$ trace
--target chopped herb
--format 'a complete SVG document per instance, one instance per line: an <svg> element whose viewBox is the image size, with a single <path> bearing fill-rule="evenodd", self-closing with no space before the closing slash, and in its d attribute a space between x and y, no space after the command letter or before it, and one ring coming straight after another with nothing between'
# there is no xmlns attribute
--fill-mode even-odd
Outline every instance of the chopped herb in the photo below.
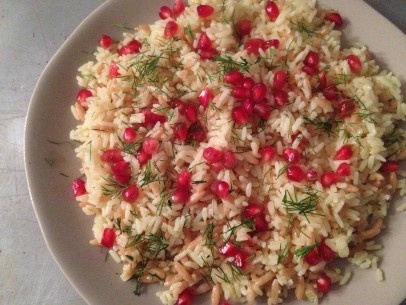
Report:
<svg viewBox="0 0 406 305"><path fill-rule="evenodd" d="M69 178L69 176L67 174L60 172L59 175Z"/></svg>
<svg viewBox="0 0 406 305"><path fill-rule="evenodd" d="M292 213L296 213L305 217L310 224L308 217L309 214L317 215L321 215L316 212L316 211L319 198L316 191L310 192L312 191L302 192L308 196L300 200L298 200L295 193L293 197L288 190L285 190L284 196L282 200L282 204L284 205L286 210L289 214Z"/></svg>
<svg viewBox="0 0 406 305"><path fill-rule="evenodd" d="M278 256L278 259L277 264L283 263L284 261L287 257L289 253L290 248L288 242L284 247L282 250L282 244L280 244Z"/></svg>
<svg viewBox="0 0 406 305"><path fill-rule="evenodd" d="M290 21L296 31L307 36L306 38L309 38L315 36L320 30L320 28L312 28L302 22L296 22Z"/></svg>
<svg viewBox="0 0 406 305"><path fill-rule="evenodd" d="M47 155L49 156L44 157L44 161L51 167L53 167L55 164L57 160L56 156L52 153L51 152Z"/></svg>
<svg viewBox="0 0 406 305"><path fill-rule="evenodd" d="M132 31L133 29L134 31L134 28L129 26L128 24L124 23L118 23L114 25L117 29L118 28Z"/></svg>
<svg viewBox="0 0 406 305"><path fill-rule="evenodd" d="M232 58L232 57L228 55L223 55L225 56L215 56L215 61L219 64L220 68L220 73L223 75L234 70L238 70L241 72L249 72L250 63L244 58L240 57L241 61L237 61Z"/></svg>
<svg viewBox="0 0 406 305"><path fill-rule="evenodd" d="M226 243L233 237L236 232L238 228L243 227L247 228L252 231L253 230L255 229L255 224L253 219L249 218L245 219L243 219L240 224L232 226L231 226L229 222L227 224L228 229L227 230L225 233L226 234L226 238L224 238L224 242Z"/></svg>
<svg viewBox="0 0 406 305"><path fill-rule="evenodd" d="M333 128L335 123L336 124L341 123L341 121L332 118L325 120L324 120L317 118L313 120L306 117L304 117L304 120L309 124L311 124L315 126L316 128L316 130L320 130L324 131L329 135L332 133L334 133Z"/></svg>
<svg viewBox="0 0 406 305"><path fill-rule="evenodd" d="M185 35L189 36L191 39L195 40L196 38L196 36L192 30L190 23L189 25L188 23L186 27L184 27L184 31Z"/></svg>
<svg viewBox="0 0 406 305"><path fill-rule="evenodd" d="M300 248L296 250L295 250L294 254L299 258L300 258L304 257L307 253L317 247L318 244L313 244L309 246L305 246Z"/></svg>

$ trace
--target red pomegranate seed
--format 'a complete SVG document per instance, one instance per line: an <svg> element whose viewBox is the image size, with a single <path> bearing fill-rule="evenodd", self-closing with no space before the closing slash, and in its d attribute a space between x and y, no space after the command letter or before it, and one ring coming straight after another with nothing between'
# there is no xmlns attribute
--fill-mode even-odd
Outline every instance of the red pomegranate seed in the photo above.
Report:
<svg viewBox="0 0 406 305"><path fill-rule="evenodd" d="M288 148L283 151L282 156L287 162L294 164L298 163L301 159L302 158L301 153L296 149L292 148Z"/></svg>
<svg viewBox="0 0 406 305"><path fill-rule="evenodd" d="M234 122L239 125L244 125L248 124L250 120L250 116L248 112L241 106L237 106L232 109L231 115Z"/></svg>
<svg viewBox="0 0 406 305"><path fill-rule="evenodd" d="M388 173L397 172L399 169L399 163L397 161L389 160L382 164L381 168L383 172Z"/></svg>
<svg viewBox="0 0 406 305"><path fill-rule="evenodd" d="M142 112L144 115L144 122L142 125L142 126L149 127L153 127L159 122L162 124L166 122L167 121L167 117L164 115L157 114L152 112L149 110L142 110Z"/></svg>
<svg viewBox="0 0 406 305"><path fill-rule="evenodd" d="M302 69L302 71L309 75L309 76L313 76L319 71L315 68L310 66L304 65Z"/></svg>
<svg viewBox="0 0 406 305"><path fill-rule="evenodd" d="M336 112L337 110L338 116L342 119L351 116L351 115L355 110L355 103L348 99L341 102L340 103L337 107Z"/></svg>
<svg viewBox="0 0 406 305"><path fill-rule="evenodd" d="M252 219L256 217L264 214L265 205L254 203L249 203L247 207L245 207L242 213L245 218L249 218Z"/></svg>
<svg viewBox="0 0 406 305"><path fill-rule="evenodd" d="M313 249L306 253L306 255L304 257L305 262L311 266L314 266L322 262L322 256L321 258L316 250L317 249Z"/></svg>
<svg viewBox="0 0 406 305"><path fill-rule="evenodd" d="M274 1L268 1L265 7L265 11L267 15L271 21L275 21L278 17L280 12L279 13L279 9L277 5Z"/></svg>
<svg viewBox="0 0 406 305"><path fill-rule="evenodd" d="M204 31L200 36L198 41L197 48L198 49L204 51L208 51L212 49L212 42L208 36Z"/></svg>
<svg viewBox="0 0 406 305"><path fill-rule="evenodd" d="M174 21L170 20L166 25L164 32L164 36L166 39L170 39L175 36L179 28L178 24Z"/></svg>
<svg viewBox="0 0 406 305"><path fill-rule="evenodd" d="M212 164L210 164L210 168L215 172L218 172L224 169L224 166L222 162L216 162Z"/></svg>
<svg viewBox="0 0 406 305"><path fill-rule="evenodd" d="M252 116L254 112L255 104L255 102L251 99L245 99L243 102L242 106L245 110L247 112L248 116Z"/></svg>
<svg viewBox="0 0 406 305"><path fill-rule="evenodd" d="M255 228L254 233L264 232L268 230L268 222L267 222L264 214L260 214L262 215L259 215L254 218L254 222Z"/></svg>
<svg viewBox="0 0 406 305"><path fill-rule="evenodd" d="M173 5L173 15L174 17L178 17L180 14L184 12L185 8L185 4L183 0L175 0L174 4Z"/></svg>
<svg viewBox="0 0 406 305"><path fill-rule="evenodd" d="M87 108L88 104L87 105L87 100L88 98L93 96L92 92L90 90L86 89L81 89L77 94L77 100L79 104L83 107Z"/></svg>
<svg viewBox="0 0 406 305"><path fill-rule="evenodd" d="M264 51L271 47L276 48L274 49L278 49L280 44L280 41L277 39L270 39L272 40L268 40L264 42Z"/></svg>
<svg viewBox="0 0 406 305"><path fill-rule="evenodd" d="M191 179L191 175L189 171L185 169L180 172L177 178L177 188L181 188L188 189L190 188Z"/></svg>
<svg viewBox="0 0 406 305"><path fill-rule="evenodd" d="M280 108L287 104L288 100L288 95L286 91L284 90L275 90L274 93L273 92L275 106Z"/></svg>
<svg viewBox="0 0 406 305"><path fill-rule="evenodd" d="M261 158L266 162L271 162L275 159L276 155L276 150L271 146L263 146L261 150Z"/></svg>
<svg viewBox="0 0 406 305"><path fill-rule="evenodd" d="M274 80L274 88L278 90L280 90L284 87L287 82L287 77L286 72L282 70L279 70L275 72L273 80Z"/></svg>
<svg viewBox="0 0 406 305"><path fill-rule="evenodd" d="M193 287L188 287L180 293L177 301L175 305L192 305L195 294Z"/></svg>
<svg viewBox="0 0 406 305"><path fill-rule="evenodd" d="M123 161L123 158L121 153L122 151L118 148L112 148L114 149L109 149L101 153L100 158L102 162L111 163L115 163L121 161Z"/></svg>
<svg viewBox="0 0 406 305"><path fill-rule="evenodd" d="M213 60L217 57L216 56L220 55L219 51L213 48L212 48L208 50L204 50L200 51L200 55L201 59L206 60Z"/></svg>
<svg viewBox="0 0 406 305"><path fill-rule="evenodd" d="M224 82L233 86L242 86L244 82L245 79L243 74L237 70L232 70L224 75Z"/></svg>
<svg viewBox="0 0 406 305"><path fill-rule="evenodd" d="M259 53L259 49L264 49L264 40L262 39L249 39L244 45L244 49L247 50L247 53L250 54L258 55Z"/></svg>
<svg viewBox="0 0 406 305"><path fill-rule="evenodd" d="M234 257L233 264L235 265L243 270L246 268L247 264L247 258L248 258L246 253L238 249L237 248L235 255L234 253Z"/></svg>
<svg viewBox="0 0 406 305"><path fill-rule="evenodd" d="M341 177L347 177L351 175L351 168L349 164L347 163L341 163L337 169L336 172L337 175Z"/></svg>
<svg viewBox="0 0 406 305"><path fill-rule="evenodd" d="M333 23L334 23L334 29L342 28L343 22L342 18L340 14L336 12L329 12L331 13L327 13L325 17L325 20L327 20Z"/></svg>
<svg viewBox="0 0 406 305"><path fill-rule="evenodd" d="M152 157L153 156L147 153L141 148L140 148L137 154L137 157L136 157L140 165L141 166L142 166L148 162Z"/></svg>
<svg viewBox="0 0 406 305"><path fill-rule="evenodd" d="M236 30L238 35L241 37L248 35L249 35L252 29L252 25L250 20L248 20L244 19L237 22L235 25Z"/></svg>
<svg viewBox="0 0 406 305"><path fill-rule="evenodd" d="M207 109L214 96L211 90L206 88L200 94L198 98L199 102L203 107L205 109Z"/></svg>
<svg viewBox="0 0 406 305"><path fill-rule="evenodd" d="M203 158L210 164L212 164L220 161L223 157L223 152L213 147L208 147L203 150Z"/></svg>
<svg viewBox="0 0 406 305"><path fill-rule="evenodd" d="M111 228L105 228L102 235L101 244L107 248L112 248L115 242L116 237L115 232L115 230Z"/></svg>
<svg viewBox="0 0 406 305"><path fill-rule="evenodd" d="M112 62L109 69L109 75L110 79L116 78L117 77L121 75L119 72L119 68L117 64L113 62Z"/></svg>
<svg viewBox="0 0 406 305"><path fill-rule="evenodd" d="M136 138L137 134L134 128L130 127L128 127L124 130L123 135L123 141L126 143L132 143L136 141Z"/></svg>
<svg viewBox="0 0 406 305"><path fill-rule="evenodd" d="M177 139L183 142L186 140L187 136L188 128L186 124L182 122L178 122L174 124L173 129L174 134L176 139Z"/></svg>
<svg viewBox="0 0 406 305"><path fill-rule="evenodd" d="M227 301L224 301L219 305L230 305L232 304Z"/></svg>
<svg viewBox="0 0 406 305"><path fill-rule="evenodd" d="M325 294L328 293L331 288L331 281L330 277L323 273L319 275L316 281L317 290Z"/></svg>
<svg viewBox="0 0 406 305"><path fill-rule="evenodd" d="M325 71L321 71L317 76L317 80L318 80L317 86L316 86L318 90L324 90L326 88L327 84L327 76Z"/></svg>
<svg viewBox="0 0 406 305"><path fill-rule="evenodd" d="M255 86L255 84L254 80L250 77L245 77L243 82L242 87L243 87L250 90Z"/></svg>
<svg viewBox="0 0 406 305"><path fill-rule="evenodd" d="M307 55L304 60L305 65L315 68L317 68L317 67L319 63L319 57L318 53L317 53L313 51L309 51Z"/></svg>
<svg viewBox="0 0 406 305"><path fill-rule="evenodd" d="M307 139L305 138L301 132L299 132L297 133L292 135L291 137L292 143L296 141L297 140L299 142L298 147L299 148L302 150L304 150L309 143Z"/></svg>
<svg viewBox="0 0 406 305"><path fill-rule="evenodd" d="M184 114L186 119L191 123L193 123L197 122L198 118L198 110L196 105L191 103L187 103L185 107L185 114Z"/></svg>
<svg viewBox="0 0 406 305"><path fill-rule="evenodd" d="M214 8L212 6L208 5L201 5L197 6L197 12L200 18L206 18L210 16L214 13Z"/></svg>
<svg viewBox="0 0 406 305"><path fill-rule="evenodd" d="M131 178L131 167L129 163L125 161L121 161L114 163L111 165L111 169L113 173L113 177L120 183L124 185L128 183Z"/></svg>
<svg viewBox="0 0 406 305"><path fill-rule="evenodd" d="M287 171L287 175L288 179L296 182L300 182L306 178L306 173L304 172L302 168L296 165L292 165L288 167Z"/></svg>
<svg viewBox="0 0 406 305"><path fill-rule="evenodd" d="M159 17L162 19L172 18L173 17L173 13L171 9L167 6L162 6L159 11Z"/></svg>
<svg viewBox="0 0 406 305"><path fill-rule="evenodd" d="M271 107L264 102L259 102L261 103L256 103L254 107L254 110L256 114L259 118L264 120L268 119L271 114L272 110Z"/></svg>
<svg viewBox="0 0 406 305"><path fill-rule="evenodd" d="M184 115L186 110L186 104L180 99L170 100L170 107L173 109L178 109L178 112L182 115Z"/></svg>
<svg viewBox="0 0 406 305"><path fill-rule="evenodd" d="M229 195L230 187L228 183L224 181L215 181L211 186L211 191L215 194L220 198L223 199L227 199Z"/></svg>
<svg viewBox="0 0 406 305"><path fill-rule="evenodd" d="M318 177L318 175L316 171L317 170L312 169L308 171L307 176L307 181L312 183L316 181Z"/></svg>
<svg viewBox="0 0 406 305"><path fill-rule="evenodd" d="M250 90L243 87L236 87L232 90L231 94L234 98L242 100L242 99L246 99L251 97L251 92Z"/></svg>
<svg viewBox="0 0 406 305"><path fill-rule="evenodd" d="M338 177L336 173L334 172L328 172L321 175L320 180L321 184L325 187L329 187L334 184L338 182Z"/></svg>
<svg viewBox="0 0 406 305"><path fill-rule="evenodd" d="M323 241L318 245L317 250L318 252L324 260L328 262L334 259L336 255L336 253Z"/></svg>
<svg viewBox="0 0 406 305"><path fill-rule="evenodd" d="M87 193L87 191L85 186L85 182L83 179L77 178L79 179L75 179L72 183L72 187L73 193L75 197L80 196Z"/></svg>
<svg viewBox="0 0 406 305"><path fill-rule="evenodd" d="M352 149L350 145L343 145L343 146L339 148L335 155L334 160L348 160L352 157L353 153Z"/></svg>
<svg viewBox="0 0 406 305"><path fill-rule="evenodd" d="M139 53L142 46L142 45L139 41L135 40L132 40L131 42L124 46L122 46L119 50L119 54L120 56L132 54Z"/></svg>
<svg viewBox="0 0 406 305"><path fill-rule="evenodd" d="M237 160L234 153L230 151L227 151L223 153L223 157L221 162L224 167L224 168L228 169L232 169L236 166L238 161Z"/></svg>
<svg viewBox="0 0 406 305"><path fill-rule="evenodd" d="M122 196L123 200L129 203L134 203L138 198L139 194L139 190L137 186L135 185L129 185L128 187L124 189Z"/></svg>
<svg viewBox="0 0 406 305"><path fill-rule="evenodd" d="M192 141L200 143L201 142L205 140L207 135L199 121L195 123L191 124L188 129L187 136L187 141Z"/></svg>
<svg viewBox="0 0 406 305"><path fill-rule="evenodd" d="M265 84L263 83L258 83L251 89L252 95L252 96L255 102L260 102L264 99L266 95L268 90Z"/></svg>
<svg viewBox="0 0 406 305"><path fill-rule="evenodd" d="M338 99L339 95L338 90L336 86L332 85L323 90L323 94L326 99L330 101L336 101Z"/></svg>
<svg viewBox="0 0 406 305"><path fill-rule="evenodd" d="M148 138L144 140L142 147L145 153L152 155L156 154L158 152L160 144L158 139L153 138Z"/></svg>
<svg viewBox="0 0 406 305"><path fill-rule="evenodd" d="M229 241L229 242L226 243L218 248L219 253L227 257L233 257L235 254L237 249L236 245Z"/></svg>
<svg viewBox="0 0 406 305"><path fill-rule="evenodd" d="M346 59L351 71L356 74L358 74L361 72L362 66L361 62L358 56L351 54L346 57Z"/></svg>
<svg viewBox="0 0 406 305"><path fill-rule="evenodd" d="M187 188L176 188L172 195L171 200L175 203L179 204L183 204L187 203L190 198L190 190Z"/></svg>
<svg viewBox="0 0 406 305"><path fill-rule="evenodd" d="M107 35L106 36L105 34L100 37L99 42L100 47L101 47L105 49L109 49L113 43L113 41L111 37Z"/></svg>

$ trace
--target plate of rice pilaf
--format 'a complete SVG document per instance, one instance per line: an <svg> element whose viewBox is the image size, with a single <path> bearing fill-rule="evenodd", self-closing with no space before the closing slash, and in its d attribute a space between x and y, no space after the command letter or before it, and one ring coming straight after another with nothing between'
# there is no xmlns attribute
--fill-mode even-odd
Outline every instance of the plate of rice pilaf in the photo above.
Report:
<svg viewBox="0 0 406 305"><path fill-rule="evenodd" d="M304 302L327 304L399 304L405 296L406 251L405 216L406 173L400 163L406 156L405 130L400 126L406 115L401 82L406 76L401 69L406 42L404 35L361 1L269 0L211 0L168 3L126 0L107 2L81 24L56 55L42 76L34 94L27 121L26 146L27 172L32 199L45 238L60 267L89 304L145 304L151 302L169 305L210 304L300 304ZM388 35L374 38L366 21L381 25ZM42 161L52 148L55 166L49 168ZM33 178L39 171L48 178L46 183ZM73 150L67 142L76 144Z"/></svg>

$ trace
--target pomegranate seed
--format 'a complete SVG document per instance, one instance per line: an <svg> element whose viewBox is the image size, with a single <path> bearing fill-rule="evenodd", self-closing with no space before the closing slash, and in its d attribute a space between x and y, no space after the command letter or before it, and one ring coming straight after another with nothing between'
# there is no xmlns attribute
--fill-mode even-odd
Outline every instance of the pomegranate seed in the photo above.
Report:
<svg viewBox="0 0 406 305"><path fill-rule="evenodd" d="M353 154L353 153L352 149L350 145L343 145L336 153L334 159L335 160L347 160L351 158Z"/></svg>
<svg viewBox="0 0 406 305"><path fill-rule="evenodd" d="M92 92L90 90L86 89L81 89L77 94L77 100L80 105L85 108L87 108L88 104L87 105L87 100L88 98L93 96Z"/></svg>
<svg viewBox="0 0 406 305"><path fill-rule="evenodd" d="M245 19L243 20L238 21L235 25L236 30L238 35L241 37L248 35L249 35L252 29L252 26L251 21Z"/></svg>
<svg viewBox="0 0 406 305"><path fill-rule="evenodd" d="M252 89L252 96L255 102L259 102L263 100L264 99L266 95L268 90L265 84L263 83L257 83Z"/></svg>
<svg viewBox="0 0 406 305"><path fill-rule="evenodd" d="M210 164L212 164L220 161L223 157L223 152L213 147L208 147L203 150L203 158Z"/></svg>
<svg viewBox="0 0 406 305"><path fill-rule="evenodd" d="M317 290L325 294L326 293L331 289L331 281L330 277L323 273L319 275L316 281Z"/></svg>
<svg viewBox="0 0 406 305"><path fill-rule="evenodd" d="M317 67L319 63L319 57L318 53L317 53L313 51L309 51L307 55L304 60L305 65L315 68L317 68Z"/></svg>
<svg viewBox="0 0 406 305"><path fill-rule="evenodd" d="M317 76L318 82L317 86L316 86L318 90L324 90L326 88L327 84L327 76L325 71L321 71Z"/></svg>
<svg viewBox="0 0 406 305"><path fill-rule="evenodd" d="M187 120L191 123L195 123L198 119L198 110L196 105L191 103L190 103L185 106L185 116Z"/></svg>
<svg viewBox="0 0 406 305"><path fill-rule="evenodd" d="M205 140L207 135L199 121L189 126L187 134L187 141L192 141L200 143L201 142Z"/></svg>
<svg viewBox="0 0 406 305"><path fill-rule="evenodd" d="M132 54L139 53L142 46L142 45L139 41L135 40L132 40L131 42L124 46L122 46L119 50L119 54L120 56Z"/></svg>
<svg viewBox="0 0 406 305"><path fill-rule="evenodd" d="M228 183L224 181L215 181L211 186L211 188L212 192L222 199L227 199L229 195L230 187Z"/></svg>
<svg viewBox="0 0 406 305"><path fill-rule="evenodd" d="M111 63L109 70L109 75L110 79L116 78L117 77L121 75L119 72L119 68L117 64L113 62L114 63Z"/></svg>
<svg viewBox="0 0 406 305"><path fill-rule="evenodd" d="M254 80L250 77L245 77L242 85L245 88L251 90L255 85L255 84Z"/></svg>
<svg viewBox="0 0 406 305"><path fill-rule="evenodd" d="M210 167L213 171L218 172L224 169L224 166L222 162L217 162L210 164Z"/></svg>
<svg viewBox="0 0 406 305"><path fill-rule="evenodd" d="M317 249L311 249L304 257L305 262L311 266L314 266L322 262L322 256L321 258L316 250Z"/></svg>
<svg viewBox="0 0 406 305"><path fill-rule="evenodd" d="M128 183L131 178L131 167L129 163L125 161L121 161L114 163L111 165L111 169L113 173L113 177L120 183L124 185Z"/></svg>
<svg viewBox="0 0 406 305"><path fill-rule="evenodd" d="M214 96L211 90L209 89L204 89L200 94L198 98L199 102L203 107L205 109L207 109Z"/></svg>
<svg viewBox="0 0 406 305"><path fill-rule="evenodd" d="M336 86L332 85L323 90L323 94L326 99L330 101L335 101L337 100L339 96L338 94L338 90Z"/></svg>
<svg viewBox="0 0 406 305"><path fill-rule="evenodd" d="M282 156L287 162L294 164L298 163L301 159L301 153L296 149L292 148L288 148L283 151Z"/></svg>
<svg viewBox="0 0 406 305"><path fill-rule="evenodd" d="M318 252L324 260L328 262L329 261L333 260L335 258L336 254L323 240L318 246L317 249Z"/></svg>
<svg viewBox="0 0 406 305"><path fill-rule="evenodd" d="M115 242L116 237L115 232L115 230L111 228L105 228L102 235L101 244L106 247L108 248L112 248Z"/></svg>
<svg viewBox="0 0 406 305"><path fill-rule="evenodd" d="M181 204L185 204L190 198L190 193L189 189L185 188L176 188L172 195L171 199L174 203Z"/></svg>
<svg viewBox="0 0 406 305"><path fill-rule="evenodd" d="M255 233L264 232L268 230L268 222L267 222L264 214L263 214L256 216L254 219L255 230L253 232Z"/></svg>
<svg viewBox="0 0 406 305"><path fill-rule="evenodd" d="M271 21L275 21L278 17L280 12L279 13L279 9L277 5L274 1L268 1L265 7L265 11L267 15Z"/></svg>
<svg viewBox="0 0 406 305"><path fill-rule="evenodd" d="M307 139L305 138L301 132L299 132L291 136L292 143L296 141L296 139L299 143L298 148L301 148L299 149L304 150L309 143Z"/></svg>
<svg viewBox="0 0 406 305"><path fill-rule="evenodd" d="M152 157L153 156L147 153L141 148L140 148L137 154L137 157L136 157L140 165L141 166L142 166L148 162Z"/></svg>
<svg viewBox="0 0 406 305"><path fill-rule="evenodd" d="M152 155L157 153L159 149L160 144L158 140L154 138L148 138L144 140L142 147L145 153Z"/></svg>
<svg viewBox="0 0 406 305"><path fill-rule="evenodd" d="M284 90L275 90L273 94L274 96L274 100L275 106L280 107L282 107L287 104L288 100L288 95L286 91Z"/></svg>
<svg viewBox="0 0 406 305"><path fill-rule="evenodd" d="M123 141L126 143L132 143L136 141L136 137L137 135L135 129L130 127L128 127L124 130L123 135Z"/></svg>
<svg viewBox="0 0 406 305"><path fill-rule="evenodd" d="M399 169L399 163L397 161L389 160L382 164L381 168L383 172L388 173L397 172Z"/></svg>
<svg viewBox="0 0 406 305"><path fill-rule="evenodd" d="M336 172L337 175L341 177L347 177L351 175L351 168L349 164L347 163L341 163L337 169Z"/></svg>
<svg viewBox="0 0 406 305"><path fill-rule="evenodd" d="M230 151L226 151L225 153L224 151L223 157L221 162L224 167L224 168L229 169L233 169L237 164L237 160L234 153Z"/></svg>
<svg viewBox="0 0 406 305"><path fill-rule="evenodd" d="M236 87L232 90L231 94L234 98L239 99L246 99L251 97L251 92L250 90L243 87Z"/></svg>
<svg viewBox="0 0 406 305"><path fill-rule="evenodd" d="M166 25L164 32L164 36L166 39L170 39L175 36L179 28L178 24L174 21L170 20Z"/></svg>
<svg viewBox="0 0 406 305"><path fill-rule="evenodd" d="M134 203L138 198L139 194L139 190L137 186L135 185L129 185L128 187L124 189L122 196L123 200L129 203Z"/></svg>
<svg viewBox="0 0 406 305"><path fill-rule="evenodd" d="M170 105L172 109L178 109L178 112L182 115L184 115L186 111L186 104L180 99L170 100Z"/></svg>
<svg viewBox="0 0 406 305"><path fill-rule="evenodd" d="M336 12L331 12L327 14L326 13L325 20L331 21L330 22L334 23L334 29L342 28L343 22L342 18L340 14Z"/></svg>
<svg viewBox="0 0 406 305"><path fill-rule="evenodd" d="M224 301L219 305L230 305L232 304L227 301Z"/></svg>
<svg viewBox="0 0 406 305"><path fill-rule="evenodd" d="M252 116L254 112L255 104L255 102L251 99L245 99L243 102L242 106L245 110L249 116Z"/></svg>
<svg viewBox="0 0 406 305"><path fill-rule="evenodd" d="M356 74L358 74L361 72L362 66L361 62L358 56L351 54L346 57L346 59L351 71Z"/></svg>
<svg viewBox="0 0 406 305"><path fill-rule="evenodd" d="M262 39L249 39L244 45L244 49L247 50L247 53L250 54L258 55L259 53L259 49L264 49L264 40Z"/></svg>
<svg viewBox="0 0 406 305"><path fill-rule="evenodd" d="M261 158L266 162L272 162L274 159L276 155L276 153L275 149L271 146L263 146L261 150Z"/></svg>
<svg viewBox="0 0 406 305"><path fill-rule="evenodd" d="M315 182L317 180L318 176L317 172L315 171L317 170L312 169L308 171L307 176L307 181L310 182Z"/></svg>
<svg viewBox="0 0 406 305"><path fill-rule="evenodd" d="M241 106L237 106L232 109L231 115L234 122L239 125L244 125L248 124L250 120L250 116L248 112Z"/></svg>
<svg viewBox="0 0 406 305"><path fill-rule="evenodd" d="M347 100L342 101L337 107L336 111L338 112L338 116L342 119L343 119L350 116L355 110L355 105L352 101L347 99Z"/></svg>
<svg viewBox="0 0 406 305"><path fill-rule="evenodd" d="M309 75L309 76L313 76L319 71L315 68L310 66L304 65L302 69L302 71Z"/></svg>
<svg viewBox="0 0 406 305"><path fill-rule="evenodd" d="M180 293L177 301L175 305L192 305L195 294L193 287L188 287Z"/></svg>
<svg viewBox="0 0 406 305"><path fill-rule="evenodd" d="M270 39L272 40L268 40L264 42L264 51L271 47L276 48L274 49L278 49L280 44L280 41L277 39Z"/></svg>
<svg viewBox="0 0 406 305"><path fill-rule="evenodd" d="M208 36L204 31L200 36L198 41L197 48L198 49L204 51L208 51L212 49L212 42Z"/></svg>
<svg viewBox="0 0 406 305"><path fill-rule="evenodd" d="M302 169L302 168L296 165L292 165L288 167L287 171L287 175L288 179L296 182L300 182L306 178L306 174Z"/></svg>
<svg viewBox="0 0 406 305"><path fill-rule="evenodd" d="M142 112L144 115L144 122L142 125L142 126L149 127L154 127L158 122L162 124L166 122L167 121L167 117L164 115L162 115L154 113L149 110L142 110Z"/></svg>
<svg viewBox="0 0 406 305"><path fill-rule="evenodd" d="M111 37L107 35L102 35L99 40L99 43L100 47L104 48L105 49L109 49L113 43L113 41Z"/></svg>
<svg viewBox="0 0 406 305"><path fill-rule="evenodd" d="M87 191L85 186L85 182L83 179L77 178L79 179L75 179L72 183L72 187L73 193L75 197L80 196L87 193Z"/></svg>
<svg viewBox="0 0 406 305"><path fill-rule="evenodd" d="M334 184L338 182L338 177L336 173L332 172L328 172L323 174L322 173L320 180L321 184L325 187L329 187Z"/></svg>
<svg viewBox="0 0 406 305"><path fill-rule="evenodd" d="M227 242L222 246L218 248L219 253L227 257L233 257L236 253L237 248L236 245L231 242Z"/></svg>
<svg viewBox="0 0 406 305"><path fill-rule="evenodd" d="M214 8L212 6L208 5L201 5L197 6L197 12L200 18L206 18L210 16L214 13Z"/></svg>
<svg viewBox="0 0 406 305"><path fill-rule="evenodd" d="M225 74L224 77L224 82L229 84L233 86L242 86L244 82L245 79L242 73L237 70L232 70L232 71Z"/></svg>
<svg viewBox="0 0 406 305"><path fill-rule="evenodd" d="M167 6L162 6L159 11L159 17L162 19L172 18L173 16L172 10Z"/></svg>
<svg viewBox="0 0 406 305"><path fill-rule="evenodd" d="M109 149L101 153L100 158L102 162L111 163L116 163L120 161L123 161L123 158L121 154L122 151L118 148L112 148L114 149Z"/></svg>
<svg viewBox="0 0 406 305"><path fill-rule="evenodd" d="M245 207L242 213L245 218L249 218L252 219L259 216L264 214L265 205L254 203L249 203L247 207Z"/></svg>
<svg viewBox="0 0 406 305"><path fill-rule="evenodd" d="M274 80L274 88L278 90L280 90L284 87L287 82L287 77L286 72L282 70L279 70L275 72L273 80Z"/></svg>
<svg viewBox="0 0 406 305"><path fill-rule="evenodd" d="M187 170L182 170L179 174L177 178L177 188L182 188L186 189L190 188L191 179L191 175L189 171Z"/></svg>
<svg viewBox="0 0 406 305"><path fill-rule="evenodd" d="M200 54L201 59L206 60L213 60L217 57L216 56L220 55L220 54L217 50L212 48L212 49L201 51Z"/></svg>
<svg viewBox="0 0 406 305"><path fill-rule="evenodd" d="M247 255L246 253L242 251L237 249L235 255L234 253L234 258L233 263L238 267L244 270L246 268L247 264Z"/></svg>
<svg viewBox="0 0 406 305"><path fill-rule="evenodd" d="M264 102L260 102L255 104L254 109L255 112L260 119L268 119L271 114L272 110L271 107Z"/></svg>
<svg viewBox="0 0 406 305"><path fill-rule="evenodd" d="M187 136L187 134L188 128L186 124L182 122L177 122L179 123L175 123L173 127L173 131L176 139L177 139L183 142L186 140Z"/></svg>

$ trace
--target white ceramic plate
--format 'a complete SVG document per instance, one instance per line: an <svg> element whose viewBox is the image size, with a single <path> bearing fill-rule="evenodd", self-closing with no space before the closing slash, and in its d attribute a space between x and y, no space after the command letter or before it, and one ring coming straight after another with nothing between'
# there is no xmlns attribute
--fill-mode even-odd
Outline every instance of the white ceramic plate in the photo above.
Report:
<svg viewBox="0 0 406 305"><path fill-rule="evenodd" d="M158 9L165 2L161 0L113 0L106 2L87 18L70 36L47 66L38 83L31 101L27 118L25 138L25 154L27 178L35 211L45 239L55 259L66 276L85 300L91 305L110 304L130 305L159 304L154 292L160 287L156 286L143 287L144 291L139 298L132 293L135 284L122 282L117 274L122 268L111 259L105 261L106 253L89 245L89 240L93 238L91 229L93 218L85 216L77 205L71 193L70 183L78 175L79 161L75 158L73 148L68 144L54 145L48 141L62 142L68 140L69 131L77 124L72 117L70 107L74 100L78 89L75 79L78 67L94 57L82 51L92 51L101 34L108 33L117 39L121 39L121 30L113 26L119 23L125 23L132 26L142 23L149 23L156 20ZM377 282L373 271L356 270L349 285L334 290L323 299L322 304L398 305L406 295L406 215L391 213L387 222L387 227L381 238L384 248L380 254L384 257L381 266L385 271L386 282ZM320 4L336 9L345 17L345 41L364 42L374 53L379 63L395 72L405 85L406 77L406 39L402 32L360 0L321 0ZM52 168L43 160L51 154L57 161ZM199 300L198 304L208 304L208 301ZM300 304L296 301L290 301L290 305Z"/></svg>

